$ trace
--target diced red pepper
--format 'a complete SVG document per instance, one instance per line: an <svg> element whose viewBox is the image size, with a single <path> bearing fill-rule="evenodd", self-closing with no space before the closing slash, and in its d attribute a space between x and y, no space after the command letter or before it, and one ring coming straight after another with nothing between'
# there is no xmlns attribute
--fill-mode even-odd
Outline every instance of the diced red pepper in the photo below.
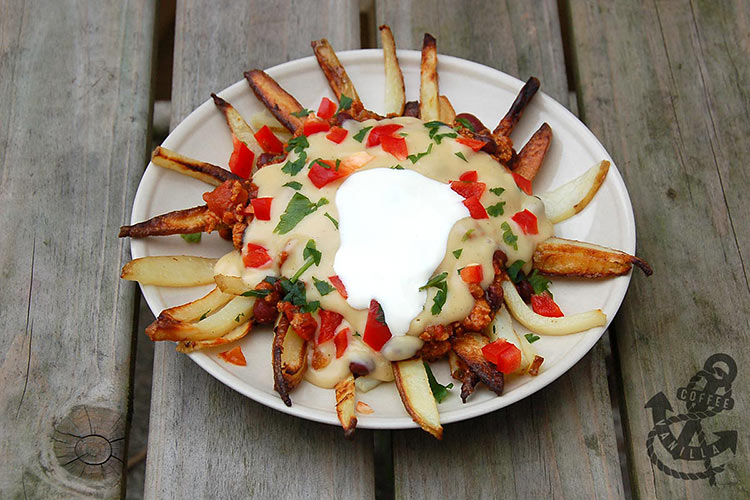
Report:
<svg viewBox="0 0 750 500"><path fill-rule="evenodd" d="M322 119L327 120L332 117L335 113L338 106L332 101L326 97L323 97L320 104L316 114Z"/></svg>
<svg viewBox="0 0 750 500"><path fill-rule="evenodd" d="M403 127L402 125L394 124L389 124L387 125L382 125L374 127L370 132L367 142L367 147L371 147L376 146L380 144L383 137L391 136L397 131Z"/></svg>
<svg viewBox="0 0 750 500"><path fill-rule="evenodd" d="M319 312L321 321L320 332L318 339L318 344L324 343L334 338L334 333L336 329L341 323L343 319L342 315L333 311L325 310L321 309Z"/></svg>
<svg viewBox="0 0 750 500"><path fill-rule="evenodd" d="M459 178L460 181L467 182L474 182L478 180L478 176L477 171L467 171L462 174Z"/></svg>
<svg viewBox="0 0 750 500"><path fill-rule="evenodd" d="M483 279L483 271L482 266L478 264L474 264L465 267L460 270L460 275L463 281L467 283L480 283Z"/></svg>
<svg viewBox="0 0 750 500"><path fill-rule="evenodd" d="M319 189L332 182L340 178L345 177L352 171L343 167L343 165L336 166L334 162L327 160L316 160L311 166L308 172L308 176L312 183Z"/></svg>
<svg viewBox="0 0 750 500"><path fill-rule="evenodd" d="M340 278L336 274L328 278L332 285L336 288L339 293L344 299L348 299L348 294L344 285Z"/></svg>
<svg viewBox="0 0 750 500"><path fill-rule="evenodd" d="M532 185L531 181L514 172L512 174L515 181L517 185L522 191L528 195L532 195Z"/></svg>
<svg viewBox="0 0 750 500"><path fill-rule="evenodd" d="M344 353L348 346L348 337L349 329L348 327L339 331L334 338L334 342L336 349L336 359L339 359Z"/></svg>
<svg viewBox="0 0 750 500"><path fill-rule="evenodd" d="M246 203L248 196L248 192L243 189L235 189L239 181L233 180L227 180L212 191L204 193L202 197L207 204L210 210L223 219L225 212L231 212L236 205Z"/></svg>
<svg viewBox="0 0 750 500"><path fill-rule="evenodd" d="M392 335L385 321L384 313L382 308L376 300L372 299L370 303L365 329L362 340L376 351L380 351L384 344L390 339Z"/></svg>
<svg viewBox="0 0 750 500"><path fill-rule="evenodd" d="M504 339L499 339L482 347L483 356L490 362L496 365L497 370L505 374L509 374L514 372L520 367L521 359L521 352L519 348Z"/></svg>
<svg viewBox="0 0 750 500"><path fill-rule="evenodd" d="M272 259L267 250L263 247L259 245L251 243L247 243L246 251L242 256L243 262L246 267L257 268L261 267L270 262Z"/></svg>
<svg viewBox="0 0 750 500"><path fill-rule="evenodd" d="M517 213L512 216L512 220L518 224L521 228L525 234L538 234L538 230L537 217L533 213L526 209L522 211Z"/></svg>
<svg viewBox="0 0 750 500"><path fill-rule="evenodd" d="M564 315L559 307L552 298L549 293L545 292L539 294L535 294L531 296L531 300L532 310L537 314L548 317L562 317Z"/></svg>
<svg viewBox="0 0 750 500"><path fill-rule="evenodd" d="M383 150L397 158L397 159L402 161L407 159L408 153L406 142L403 137L384 136L380 139Z"/></svg>
<svg viewBox="0 0 750 500"><path fill-rule="evenodd" d="M303 125L303 133L306 137L320 132L324 132L330 130L330 124L326 121L315 117L310 114L305 121Z"/></svg>
<svg viewBox="0 0 750 500"><path fill-rule="evenodd" d="M253 209L254 215L256 219L266 221L270 220L270 216L271 206L273 198L269 197L262 198L255 198L250 200Z"/></svg>
<svg viewBox="0 0 750 500"><path fill-rule="evenodd" d="M232 364L240 366L247 366L246 360L241 350L241 346L237 346L230 350L218 353L220 357L225 361Z"/></svg>
<svg viewBox="0 0 750 500"><path fill-rule="evenodd" d="M462 136L459 136L456 141L469 147L475 152L481 150L485 146L485 142L480 140L470 138Z"/></svg>
<svg viewBox="0 0 750 500"><path fill-rule="evenodd" d="M283 144L275 135L268 126L264 125L259 131L254 134L255 139L257 140L261 147L265 152L274 154L275 155L283 153Z"/></svg>
<svg viewBox="0 0 750 500"><path fill-rule="evenodd" d="M230 171L242 178L247 179L251 176L254 159L254 153L241 141L234 135L234 134L232 135L233 147L233 151L229 160Z"/></svg>
<svg viewBox="0 0 750 500"><path fill-rule="evenodd" d="M349 131L339 126L333 126L330 131L326 136L327 139L339 145L346 137Z"/></svg>
<svg viewBox="0 0 750 500"><path fill-rule="evenodd" d="M486 188L486 184L481 182L473 182L455 181L451 181L450 183L452 191L453 190L465 198L475 197L480 199Z"/></svg>
<svg viewBox="0 0 750 500"><path fill-rule="evenodd" d="M485 219L489 218L489 217L485 209L481 204L477 196L473 196L464 200L463 203L468 209L472 218L477 219Z"/></svg>

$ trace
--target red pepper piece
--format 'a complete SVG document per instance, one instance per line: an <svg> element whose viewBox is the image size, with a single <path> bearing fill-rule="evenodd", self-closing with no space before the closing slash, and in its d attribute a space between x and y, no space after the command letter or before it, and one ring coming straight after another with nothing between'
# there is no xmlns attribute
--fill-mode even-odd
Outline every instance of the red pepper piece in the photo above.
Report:
<svg viewBox="0 0 750 500"><path fill-rule="evenodd" d="M489 218L489 217L485 209L481 204L478 198L474 196L464 199L463 203L468 209L472 218L477 219L485 219Z"/></svg>
<svg viewBox="0 0 750 500"><path fill-rule="evenodd" d="M519 368L521 361L521 351L513 344L503 339L499 339L489 344L485 345L482 349L484 357L490 362L496 365L497 370L505 374L509 374L514 372Z"/></svg>
<svg viewBox="0 0 750 500"><path fill-rule="evenodd" d="M474 264L465 267L460 270L460 275L463 281L467 283L480 283L483 279L483 271L482 266L478 264Z"/></svg>
<svg viewBox="0 0 750 500"><path fill-rule="evenodd" d="M376 146L380 144L383 137L391 136L397 131L403 127L402 125L394 124L389 124L387 125L382 125L374 127L370 132L367 142L367 147L371 147Z"/></svg>
<svg viewBox="0 0 750 500"><path fill-rule="evenodd" d="M326 97L323 97L320 104L316 114L322 119L327 120L331 118L335 113L337 109L337 105L332 101Z"/></svg>
<svg viewBox="0 0 750 500"><path fill-rule="evenodd" d="M339 145L346 137L348 133L348 130L337 126L333 126L330 131L326 136L327 139Z"/></svg>
<svg viewBox="0 0 750 500"><path fill-rule="evenodd" d="M548 317L562 317L564 315L559 307L552 298L549 293L545 292L539 294L535 294L531 296L531 300L532 310L537 314Z"/></svg>
<svg viewBox="0 0 750 500"><path fill-rule="evenodd" d="M242 255L243 262L246 267L258 268L263 266L272 260L267 250L263 247L259 245L251 243L247 243L246 252Z"/></svg>
<svg viewBox="0 0 750 500"><path fill-rule="evenodd" d="M480 150L485 146L485 142L480 140L470 138L462 136L459 136L456 141L470 148L476 152Z"/></svg>
<svg viewBox="0 0 750 500"><path fill-rule="evenodd" d="M532 185L531 181L523 177L516 173L512 173L514 179L517 185L522 191L528 195L532 195Z"/></svg>
<svg viewBox="0 0 750 500"><path fill-rule="evenodd" d="M336 349L336 359L339 359L344 353L348 346L348 338L349 328L347 327L338 332L334 338L334 342Z"/></svg>
<svg viewBox="0 0 750 500"><path fill-rule="evenodd" d="M345 177L350 173L350 170L339 164L338 168L334 162L327 160L318 160L313 163L308 171L308 176L312 183L319 189L332 182L340 178Z"/></svg>
<svg viewBox="0 0 750 500"><path fill-rule="evenodd" d="M231 213L236 205L245 204L248 198L248 191L236 188L240 181L232 180L227 180L212 191L204 193L202 197L207 204L209 209L224 220L224 215L229 212Z"/></svg>
<svg viewBox="0 0 750 500"><path fill-rule="evenodd" d="M364 333L362 340L376 351L380 351L384 344L390 339L392 335L385 321L384 313L382 308L376 300L372 299L370 305Z"/></svg>
<svg viewBox="0 0 750 500"><path fill-rule="evenodd" d="M538 230L537 217L533 213L526 209L522 211L517 213L512 216L512 220L518 224L521 228L525 234L538 234Z"/></svg>
<svg viewBox="0 0 750 500"><path fill-rule="evenodd" d="M321 309L319 312L321 321L320 332L318 339L318 344L324 343L334 338L334 333L336 329L341 323L343 319L342 315L333 311L325 310Z"/></svg>
<svg viewBox="0 0 750 500"><path fill-rule="evenodd" d="M481 182L471 182L455 181L451 181L450 184L452 190L453 190L465 198L475 197L480 199L486 188L486 184Z"/></svg>
<svg viewBox="0 0 750 500"><path fill-rule="evenodd" d="M336 288L339 293L344 299L348 299L348 294L344 285L340 278L336 274L328 278L332 285Z"/></svg>
<svg viewBox="0 0 750 500"><path fill-rule="evenodd" d="M255 198L250 200L253 209L254 215L256 219L266 221L270 220L270 214L272 199L274 198L268 197L262 198Z"/></svg>
<svg viewBox="0 0 750 500"><path fill-rule="evenodd" d="M392 155L401 161L406 160L408 153L406 142L403 137L384 136L380 138L382 149Z"/></svg>
<svg viewBox="0 0 750 500"><path fill-rule="evenodd" d="M460 181L467 182L475 182L478 180L478 176L477 171L467 171L462 174L459 178Z"/></svg>
<svg viewBox="0 0 750 500"><path fill-rule="evenodd" d="M254 134L254 136L264 151L275 155L283 153L283 144L270 129L269 127L264 125L259 131Z"/></svg>
<svg viewBox="0 0 750 500"><path fill-rule="evenodd" d="M232 139L234 148L229 160L230 171L242 178L247 179L251 176L254 159L254 153L241 141L233 134Z"/></svg>
<svg viewBox="0 0 750 500"><path fill-rule="evenodd" d="M311 115L309 115L305 121L303 125L303 132L305 136L309 136L321 132L325 132L330 130L330 124L326 121L322 120Z"/></svg>
<svg viewBox="0 0 750 500"><path fill-rule="evenodd" d="M240 366L247 366L246 360L241 350L241 346L237 346L230 350L218 353L220 357L225 361L232 364Z"/></svg>

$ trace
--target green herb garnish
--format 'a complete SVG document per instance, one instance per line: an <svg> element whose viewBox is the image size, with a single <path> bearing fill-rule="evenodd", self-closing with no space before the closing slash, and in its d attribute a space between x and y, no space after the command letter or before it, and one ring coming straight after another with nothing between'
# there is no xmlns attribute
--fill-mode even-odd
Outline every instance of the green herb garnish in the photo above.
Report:
<svg viewBox="0 0 750 500"><path fill-rule="evenodd" d="M465 156L462 152L456 152L455 155L456 156L463 160L463 161L468 162L468 161Z"/></svg>
<svg viewBox="0 0 750 500"><path fill-rule="evenodd" d="M327 212L325 212L324 215L327 218L332 222L334 226L337 230L339 229L339 225L338 221Z"/></svg>
<svg viewBox="0 0 750 500"><path fill-rule="evenodd" d="M521 270L525 263L523 260L516 260L512 265L508 267L506 271L508 275L513 283L517 283L521 281L525 276Z"/></svg>
<svg viewBox="0 0 750 500"><path fill-rule="evenodd" d="M311 238L307 243L303 252L303 257L306 259L304 263L290 279L290 281L294 283L307 269L313 265L318 266L320 263L322 253L316 249L315 241Z"/></svg>
<svg viewBox="0 0 750 500"><path fill-rule="evenodd" d="M302 188L302 184L296 181L291 181L284 184L283 183L283 187L288 187L295 190L298 190Z"/></svg>
<svg viewBox="0 0 750 500"><path fill-rule="evenodd" d="M361 143L365 137L368 131L374 127L370 126L367 126L369 127L365 127L359 131L356 135L353 136L353 139Z"/></svg>
<svg viewBox="0 0 750 500"><path fill-rule="evenodd" d="M438 403L442 403L449 394L448 390L453 388L453 383L449 383L448 385L443 385L438 382L435 377L428 363L423 361L427 375L427 376L431 391L435 399Z"/></svg>
<svg viewBox="0 0 750 500"><path fill-rule="evenodd" d="M500 196L505 190L504 188L500 187L497 187L489 189L490 192L498 196Z"/></svg>
<svg viewBox="0 0 750 500"><path fill-rule="evenodd" d="M206 319L211 310L209 309L200 316L199 321Z"/></svg>
<svg viewBox="0 0 750 500"><path fill-rule="evenodd" d="M466 233L462 236L461 241L464 242L471 238L472 234L474 231L473 227L472 229L467 230Z"/></svg>
<svg viewBox="0 0 750 500"><path fill-rule="evenodd" d="M350 109L353 102L352 98L342 94L340 99L339 101L339 105L337 110L336 113L337 114L341 111Z"/></svg>
<svg viewBox="0 0 750 500"><path fill-rule="evenodd" d="M433 144L431 142L430 144L425 152L419 153L415 155L408 155L407 158L408 159L414 164L422 158L431 152Z"/></svg>
<svg viewBox="0 0 750 500"><path fill-rule="evenodd" d="M304 108L299 111L295 112L292 112L291 115L300 118L305 117L312 113L314 111L307 109Z"/></svg>
<svg viewBox="0 0 750 500"><path fill-rule="evenodd" d="M458 135L454 132L450 132L452 133L436 134L433 136L433 140L438 144L441 144L442 139L447 137L448 138L456 138L457 136Z"/></svg>
<svg viewBox="0 0 750 500"><path fill-rule="evenodd" d="M301 153L305 148L309 147L309 143L305 135L300 135L293 138L288 141L286 148L286 152L293 151L296 153Z"/></svg>
<svg viewBox="0 0 750 500"><path fill-rule="evenodd" d="M502 201L486 208L487 213L491 216L496 217L504 214L504 206L506 202Z"/></svg>
<svg viewBox="0 0 750 500"><path fill-rule="evenodd" d="M306 297L305 283L300 281L293 282L283 277L280 281L281 288L285 295L281 300L283 302L288 302L294 305L301 306L307 304Z"/></svg>
<svg viewBox="0 0 750 500"><path fill-rule="evenodd" d="M460 258L462 252L462 248L455 250L452 252L454 256L456 259Z"/></svg>
<svg viewBox="0 0 750 500"><path fill-rule="evenodd" d="M503 238L504 242L510 246L515 250L518 250L518 246L517 243L518 237L513 233L511 228L507 221L501 224L501 228L503 231Z"/></svg>
<svg viewBox="0 0 750 500"><path fill-rule="evenodd" d="M389 167L390 169L399 170L404 170L404 167L399 164L397 164L390 167Z"/></svg>
<svg viewBox="0 0 750 500"><path fill-rule="evenodd" d="M540 340L540 337L532 333L528 333L523 336L526 338L526 339L530 344Z"/></svg>
<svg viewBox="0 0 750 500"><path fill-rule="evenodd" d="M313 282L315 287L322 296L324 296L336 289L325 280L320 280L313 276Z"/></svg>
<svg viewBox="0 0 750 500"><path fill-rule="evenodd" d="M436 294L433 300L433 305L431 309L432 315L438 315L442 310L442 308L446 301L447 297L447 284L446 280L448 273L444 272L432 278L423 286L418 289L421 291L434 286L437 290Z"/></svg>
<svg viewBox="0 0 750 500"><path fill-rule="evenodd" d="M296 191L290 201L285 211L281 216L279 222L273 231L274 233L285 234L292 230L303 218L312 213L322 206L328 204L327 198L321 198L317 203L313 203L305 196Z"/></svg>
<svg viewBox="0 0 750 500"><path fill-rule="evenodd" d="M235 317L234 321L239 323L241 317L245 316L245 314L244 313L240 313Z"/></svg>
<svg viewBox="0 0 750 500"><path fill-rule="evenodd" d="M189 243L198 243L201 241L202 233L198 232L199 233L181 234L182 239Z"/></svg>
<svg viewBox="0 0 750 500"><path fill-rule="evenodd" d="M289 160L282 168L282 172L286 173L292 176L294 176L300 172L304 166L307 160L307 155L305 151L299 151L297 159L293 161Z"/></svg>
<svg viewBox="0 0 750 500"><path fill-rule="evenodd" d="M426 284L419 288L419 292L420 291L424 290L430 287L437 287L441 282L445 281L448 274L446 271L440 274L435 276L429 280Z"/></svg>
<svg viewBox="0 0 750 500"><path fill-rule="evenodd" d="M241 296L248 297L252 297L261 298L265 297L271 293L271 290L267 289L254 289L245 292L241 294Z"/></svg>
<svg viewBox="0 0 750 500"><path fill-rule="evenodd" d="M312 301L300 307L300 312L303 313L311 313L317 311L320 307L320 302L318 301Z"/></svg>
<svg viewBox="0 0 750 500"><path fill-rule="evenodd" d="M465 118L456 118L455 121L456 122L462 127L467 129L473 132L477 132L476 131L473 125L470 121Z"/></svg>
<svg viewBox="0 0 750 500"><path fill-rule="evenodd" d="M545 292L552 294L549 290L549 286L551 282L549 279L539 273L535 268L527 278L534 290L535 294L539 294Z"/></svg>

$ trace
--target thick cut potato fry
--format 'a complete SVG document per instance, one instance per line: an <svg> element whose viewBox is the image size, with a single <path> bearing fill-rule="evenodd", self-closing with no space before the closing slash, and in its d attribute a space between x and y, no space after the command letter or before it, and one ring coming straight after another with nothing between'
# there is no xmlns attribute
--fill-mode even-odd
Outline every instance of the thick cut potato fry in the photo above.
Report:
<svg viewBox="0 0 750 500"><path fill-rule="evenodd" d="M185 353L189 353L198 350L210 347L214 347L227 344L240 339L247 335L253 328L253 321L247 321L247 322L235 328L231 331L223 336L215 339L207 340L186 340L178 342L176 349L178 352Z"/></svg>
<svg viewBox="0 0 750 500"><path fill-rule="evenodd" d="M250 125L253 130L260 130L263 126L267 126L282 142L288 142L292 137L288 129L279 122L265 107L262 111L253 114L250 118Z"/></svg>
<svg viewBox="0 0 750 500"><path fill-rule="evenodd" d="M376 387L383 382L373 377L367 376L360 376L355 379L356 392L365 393L371 390Z"/></svg>
<svg viewBox="0 0 750 500"><path fill-rule="evenodd" d="M211 232L219 222L218 218L205 205L187 209L179 210L160 215L146 221L130 226L121 226L118 237L141 238L151 236L158 236L178 234L189 234L201 232Z"/></svg>
<svg viewBox="0 0 750 500"><path fill-rule="evenodd" d="M512 320L507 308L501 308L497 313L493 321L488 327L485 332L490 340L494 342L500 338L515 345L521 352L521 362L518 369L513 374L522 374L527 372L536 354L535 349L525 337L518 334L513 327Z"/></svg>
<svg viewBox="0 0 750 500"><path fill-rule="evenodd" d="M195 322L208 313L215 312L225 306L233 297L233 295L227 294L216 288L203 297L182 305L163 310L159 317L165 317L175 322Z"/></svg>
<svg viewBox="0 0 750 500"><path fill-rule="evenodd" d="M606 178L610 164L607 160L603 160L590 168L587 172L550 192L539 194L538 197L543 201L548 219L554 224L567 219L583 210L593 198Z"/></svg>
<svg viewBox="0 0 750 500"><path fill-rule="evenodd" d="M454 352L463 360L471 371L490 389L498 395L502 394L504 387L504 376L496 367L485 359L482 351L482 347L489 343L488 339L482 335L474 333L467 333L462 335L456 335L450 339Z"/></svg>
<svg viewBox="0 0 750 500"><path fill-rule="evenodd" d="M428 122L440 119L439 93L439 89L437 69L437 60L436 41L434 37L427 32L424 36L421 56L420 89L420 117L423 121Z"/></svg>
<svg viewBox="0 0 750 500"><path fill-rule="evenodd" d="M320 67L329 83L330 86L336 96L337 100L341 101L342 96L346 96L352 99L352 110L356 112L362 109L362 104L355 87L338 58L334 50L326 38L312 41L311 45Z"/></svg>
<svg viewBox="0 0 750 500"><path fill-rule="evenodd" d="M443 95L439 95L439 120L447 124L452 124L456 116L456 113L452 105L447 97Z"/></svg>
<svg viewBox="0 0 750 500"><path fill-rule="evenodd" d="M189 287L209 284L213 282L213 268L217 260L201 257L180 255L178 256L152 256L135 259L126 264L122 269L121 278L132 281L137 281L143 285L151 285L173 287Z"/></svg>
<svg viewBox="0 0 750 500"><path fill-rule="evenodd" d="M208 163L199 161L179 154L166 148L158 147L152 153L151 161L157 166L175 171L179 173L202 181L214 186L218 186L228 180L241 180L241 178L229 171L218 166Z"/></svg>
<svg viewBox="0 0 750 500"><path fill-rule="evenodd" d="M292 115L303 110L299 102L282 88L279 85L276 81L263 71L255 69L244 73L245 77L256 96L277 119L283 125L291 132L294 133L302 129L303 123L302 119Z"/></svg>
<svg viewBox="0 0 750 500"><path fill-rule="evenodd" d="M247 123L236 109L229 103L214 93L211 93L214 103L224 116L231 133L246 145L253 153L257 159L264 152L260 145L255 138L253 129Z"/></svg>
<svg viewBox="0 0 750 500"><path fill-rule="evenodd" d="M534 133L518 154L513 166L513 172L530 181L534 179L542 165L546 154L552 141L552 131L547 123L543 123L539 129Z"/></svg>
<svg viewBox="0 0 750 500"><path fill-rule="evenodd" d="M566 335L581 332L599 326L604 326L606 322L606 315L599 309L573 315L560 317L548 317L537 314L525 304L511 281L505 280L502 284L504 292L504 300L514 318L531 331L535 333L547 335Z"/></svg>
<svg viewBox="0 0 750 500"><path fill-rule="evenodd" d="M409 360L400 361L392 363L396 385L405 408L414 421L423 429L438 439L442 439L443 428L440 424L438 408L430 387L422 358L414 358Z"/></svg>
<svg viewBox="0 0 750 500"><path fill-rule="evenodd" d="M241 295L252 289L244 281L241 277L217 274L212 277L221 291L234 295Z"/></svg>
<svg viewBox="0 0 750 500"><path fill-rule="evenodd" d="M176 321L168 310L162 312L154 323L146 327L146 333L153 341L168 340L182 341L187 340L212 340L224 336L238 326L252 319L252 312L255 299L251 297L234 297L220 309L214 311L208 310L204 311L205 316L196 322Z"/></svg>
<svg viewBox="0 0 750 500"><path fill-rule="evenodd" d="M620 251L589 243L552 237L537 245L533 258L533 267L544 274L593 278L599 278L623 275L630 271L633 264L637 265L647 276L653 274L651 268L644 260Z"/></svg>
<svg viewBox="0 0 750 500"><path fill-rule="evenodd" d="M272 347L272 364L274 376L274 388L279 394L286 406L292 406L289 394L301 381L307 366L307 342L298 335L290 326L289 321L282 312L278 318L274 327L274 337Z"/></svg>
<svg viewBox="0 0 750 500"><path fill-rule="evenodd" d="M509 136L517 123L521 117L523 112L538 90L540 86L539 80L532 76L527 81L522 88L506 114L494 130L492 135L499 136Z"/></svg>
<svg viewBox="0 0 750 500"><path fill-rule="evenodd" d="M355 381L352 373L349 376L337 383L335 387L336 405L336 410L338 418L342 426L346 438L352 439L357 423L357 418L355 414L356 401L355 400Z"/></svg>
<svg viewBox="0 0 750 500"><path fill-rule="evenodd" d="M390 27L385 24L379 27L383 47L385 78L385 111L387 115L401 116L403 114L405 105L405 90L403 76L398 60L396 52L396 45Z"/></svg>

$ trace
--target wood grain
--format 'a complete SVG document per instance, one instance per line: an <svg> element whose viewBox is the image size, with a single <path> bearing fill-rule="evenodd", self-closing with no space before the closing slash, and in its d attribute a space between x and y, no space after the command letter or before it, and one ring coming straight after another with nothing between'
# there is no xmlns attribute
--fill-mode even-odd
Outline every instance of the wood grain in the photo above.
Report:
<svg viewBox="0 0 750 500"><path fill-rule="evenodd" d="M746 64L750 40L750 4L744 2L669 1L671 2L587 1L569 3L580 106L584 120L610 151L625 178L633 203L639 234L639 254L650 262L656 273L649 280L637 275L614 325L620 361L634 496L640 498L747 498L750 493L750 444L746 435L750 420L748 399L750 351L750 293L747 271L750 248L750 204L746 193L750 178L746 165L750 146L750 67ZM736 455L728 450L711 460L714 467L726 463L726 470L715 476L715 487L708 479L684 480L665 474L651 461L645 444L653 423L651 411L643 406L659 391L671 402L675 415L688 413L685 403L676 399L677 388L686 386L711 354L726 353L735 360L739 371L733 382L734 409L701 421L709 442L716 440L713 432L738 431ZM657 441L654 448L666 465L677 471L701 472L707 465L702 461L672 460ZM672 426L671 431L678 434L681 426Z"/></svg>
<svg viewBox="0 0 750 500"><path fill-rule="evenodd" d="M356 431L354 442L346 441L340 428L310 422L266 408L233 391L208 375L188 358L175 352L173 345L159 344L156 349L147 470L146 498L372 498L374 494L372 432ZM359 44L359 19L357 6L344 0L323 2L309 1L291 2L255 1L228 3L219 9L209 2L178 1L172 103L172 127L207 98L212 91L217 91L242 78L242 71L256 67L262 68L312 54L309 41L326 36L337 49L356 48Z"/></svg>
<svg viewBox="0 0 750 500"><path fill-rule="evenodd" d="M607 346L601 343L571 370L548 388L510 407L479 418L445 427L443 442L436 442L419 431L398 431L393 433L395 491L398 498L490 498L501 494L503 498L623 498L623 490L604 360ZM418 48L423 32L428 31L437 37L439 54L450 54L480 62L525 79L531 74L540 78L544 90L565 105L569 101L556 3L552 1L524 2L412 2L382 1L377 3L378 24L390 24L399 48Z"/></svg>
<svg viewBox="0 0 750 500"><path fill-rule="evenodd" d="M0 452L4 458L0 470L0 498L115 498L124 494L122 478L128 416L135 290L133 284L119 280L120 265L129 258L128 245L116 237L117 229L129 216L133 198L147 155L150 117L151 69L154 5L149 0L116 1L0 1L0 170L0 312L3 328L0 338Z"/></svg>

